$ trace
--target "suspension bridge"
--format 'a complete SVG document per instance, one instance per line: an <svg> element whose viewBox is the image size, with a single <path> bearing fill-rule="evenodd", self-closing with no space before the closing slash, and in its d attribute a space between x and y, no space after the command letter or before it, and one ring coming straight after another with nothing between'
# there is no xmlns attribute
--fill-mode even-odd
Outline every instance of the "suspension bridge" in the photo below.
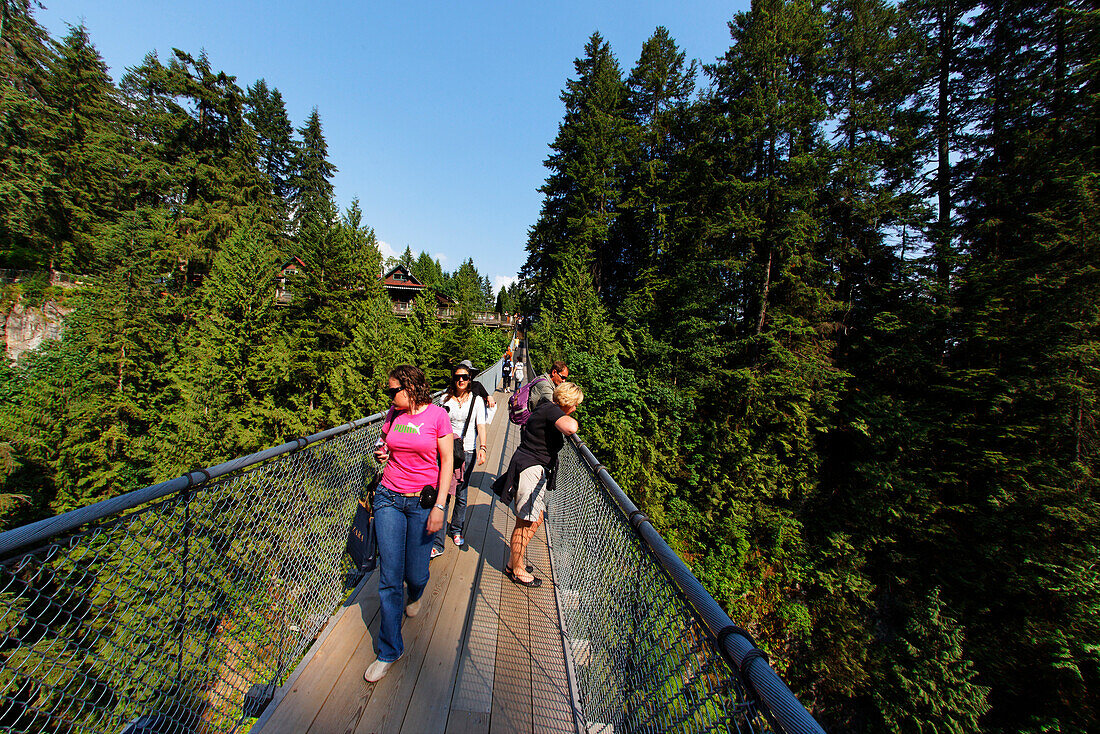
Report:
<svg viewBox="0 0 1100 734"><path fill-rule="evenodd" d="M12 732L123 732L127 734L355 732L584 732L823 732L773 670L750 636L724 613L580 439L573 437L562 449L557 487L550 496L546 522L530 545L528 561L547 583L534 590L512 584L502 573L513 515L489 490L519 441L519 432L501 408L491 424L489 458L471 477L465 547L451 545L433 563L422 611L403 625L407 653L379 683L367 684L361 674L373 657L379 610L376 572L359 579L344 553L349 524L362 491L378 469L370 453L384 416L379 414L81 509L0 534L0 730ZM500 385L500 362L477 376L491 393Z"/></svg>

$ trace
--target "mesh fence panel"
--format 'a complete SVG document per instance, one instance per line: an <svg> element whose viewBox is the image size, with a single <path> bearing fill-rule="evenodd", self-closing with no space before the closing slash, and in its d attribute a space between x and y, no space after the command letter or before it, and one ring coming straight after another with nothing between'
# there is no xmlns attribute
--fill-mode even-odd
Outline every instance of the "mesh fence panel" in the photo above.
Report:
<svg viewBox="0 0 1100 734"><path fill-rule="evenodd" d="M351 518L361 493L378 468L371 454L382 424L377 421L242 472L232 474L123 513L105 517L79 532L55 537L41 547L0 560L0 732L229 732L243 721L246 694L256 685L282 684L346 594L351 568L344 552ZM499 362L476 378L492 393L500 378Z"/></svg>
<svg viewBox="0 0 1100 734"><path fill-rule="evenodd" d="M138 730L160 732L231 731L241 719L245 695L253 684L278 683L298 660L346 592L342 567L349 522L364 482L377 470L369 451L380 429L375 423L236 475L215 480L120 516L106 518L90 529L0 563L0 729L23 732L121 731L130 723Z"/></svg>
<svg viewBox="0 0 1100 734"><path fill-rule="evenodd" d="M636 534L621 511L569 442L560 452L555 491L550 492L546 523L566 640L575 673L578 702L589 732L748 732L768 730L767 724L736 672L732 672L696 614Z"/></svg>

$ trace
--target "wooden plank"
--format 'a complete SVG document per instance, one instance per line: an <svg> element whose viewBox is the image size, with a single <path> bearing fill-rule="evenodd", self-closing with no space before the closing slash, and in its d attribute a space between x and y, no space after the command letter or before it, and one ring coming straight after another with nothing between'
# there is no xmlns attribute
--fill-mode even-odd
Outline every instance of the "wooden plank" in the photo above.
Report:
<svg viewBox="0 0 1100 734"><path fill-rule="evenodd" d="M504 546L500 536L499 504L491 493L490 482L502 472L510 455L515 440L509 441L512 431L503 402L503 393L498 391L498 412L495 420L491 454L485 466L494 468L492 472L487 472L482 488L488 507L486 535L479 556L479 575L463 635L463 644L454 691L451 699L446 731L451 734L487 734L489 728L496 660L496 648L499 623L500 573L502 562L493 565L490 560L502 556Z"/></svg>
<svg viewBox="0 0 1100 734"><path fill-rule="evenodd" d="M506 734L510 732L533 732L531 685L529 608L527 589L509 581L502 581L499 609L499 623L490 728L490 734ZM501 537L500 557L501 569L506 562L508 540L515 520L507 507L499 507L493 522Z"/></svg>
<svg viewBox="0 0 1100 734"><path fill-rule="evenodd" d="M430 586L425 594L420 615L414 619L406 621L402 630L406 649L402 660L392 668L387 676L373 686L366 684L360 679L358 685L375 689L353 731L360 732L399 732L409 711L414 692L420 687L418 681L428 660L434 631L442 616L445 623L449 623L448 617L457 614L459 620L455 634L460 631L465 620L465 610L459 615L453 608L444 608L443 601L454 577L460 556L464 557L469 554L449 552L433 562ZM330 727L326 731L338 731Z"/></svg>
<svg viewBox="0 0 1100 734"><path fill-rule="evenodd" d="M465 551L450 547L447 553L454 552L458 557L454 573L443 600L443 608L447 612L437 623L433 632L429 652L411 696L401 731L410 734L441 731L445 729L458 671L460 654L464 646L463 632L467 625L468 614L477 589L478 572L488 528L489 498L471 485L469 500Z"/></svg>
<svg viewBox="0 0 1100 734"><path fill-rule="evenodd" d="M552 570L544 525L530 543L528 556L535 569L535 574L543 578L544 582L540 588L529 590L530 613L532 697L533 717L538 724L539 731L561 734L576 734L576 730L566 669L560 623L554 590Z"/></svg>
<svg viewBox="0 0 1100 734"><path fill-rule="evenodd" d="M379 599L377 589L377 573L373 573L355 603L345 611L332 632L301 673L261 730L265 734L298 734L308 729L323 707L340 675L367 634L368 627L376 617L379 609Z"/></svg>
<svg viewBox="0 0 1100 734"><path fill-rule="evenodd" d="M447 723L446 734L474 734L488 731L490 714L486 712L473 712L452 710L449 715Z"/></svg>
<svg viewBox="0 0 1100 734"><path fill-rule="evenodd" d="M282 686L277 688L272 701L250 729L249 734L260 734L286 696L294 689L305 670L324 647L328 645L332 635L342 628L341 621L346 614L360 614L359 604L370 594L371 579L369 573L359 583L351 596L330 618L310 648Z"/></svg>
<svg viewBox="0 0 1100 734"><path fill-rule="evenodd" d="M432 570L432 581L422 600L422 610L415 619L406 619L403 629L405 648L403 659L390 670L389 674L375 685L376 690L355 732L380 732L384 734L395 734L400 731L414 691L428 657L433 632L440 620L453 613L451 609L444 609L443 602L447 589L452 581L459 554L446 554L435 561Z"/></svg>

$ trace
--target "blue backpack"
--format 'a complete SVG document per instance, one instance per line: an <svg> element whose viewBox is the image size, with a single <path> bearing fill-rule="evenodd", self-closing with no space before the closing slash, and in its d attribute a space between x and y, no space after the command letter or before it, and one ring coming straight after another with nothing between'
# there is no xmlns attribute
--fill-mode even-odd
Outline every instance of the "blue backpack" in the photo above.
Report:
<svg viewBox="0 0 1100 734"><path fill-rule="evenodd" d="M512 394L508 401L509 420L513 423L519 425L524 425L530 419L531 411L528 406L532 386L541 381L547 380L547 376L540 376L530 381Z"/></svg>

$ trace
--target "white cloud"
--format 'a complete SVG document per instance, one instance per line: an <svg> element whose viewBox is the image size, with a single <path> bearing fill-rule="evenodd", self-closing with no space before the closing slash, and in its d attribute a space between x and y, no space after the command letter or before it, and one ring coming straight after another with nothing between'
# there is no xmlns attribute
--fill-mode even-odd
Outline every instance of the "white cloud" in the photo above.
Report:
<svg viewBox="0 0 1100 734"><path fill-rule="evenodd" d="M432 255L433 259L437 260L441 266L446 265L448 258L446 254L442 253L437 253Z"/></svg>
<svg viewBox="0 0 1100 734"><path fill-rule="evenodd" d="M494 293L498 293L502 287L507 288L518 279L516 276L508 276L498 275L494 277L494 285L493 287Z"/></svg>
<svg viewBox="0 0 1100 734"><path fill-rule="evenodd" d="M378 239L377 244L384 260L387 257L399 258L399 255L389 243Z"/></svg>

